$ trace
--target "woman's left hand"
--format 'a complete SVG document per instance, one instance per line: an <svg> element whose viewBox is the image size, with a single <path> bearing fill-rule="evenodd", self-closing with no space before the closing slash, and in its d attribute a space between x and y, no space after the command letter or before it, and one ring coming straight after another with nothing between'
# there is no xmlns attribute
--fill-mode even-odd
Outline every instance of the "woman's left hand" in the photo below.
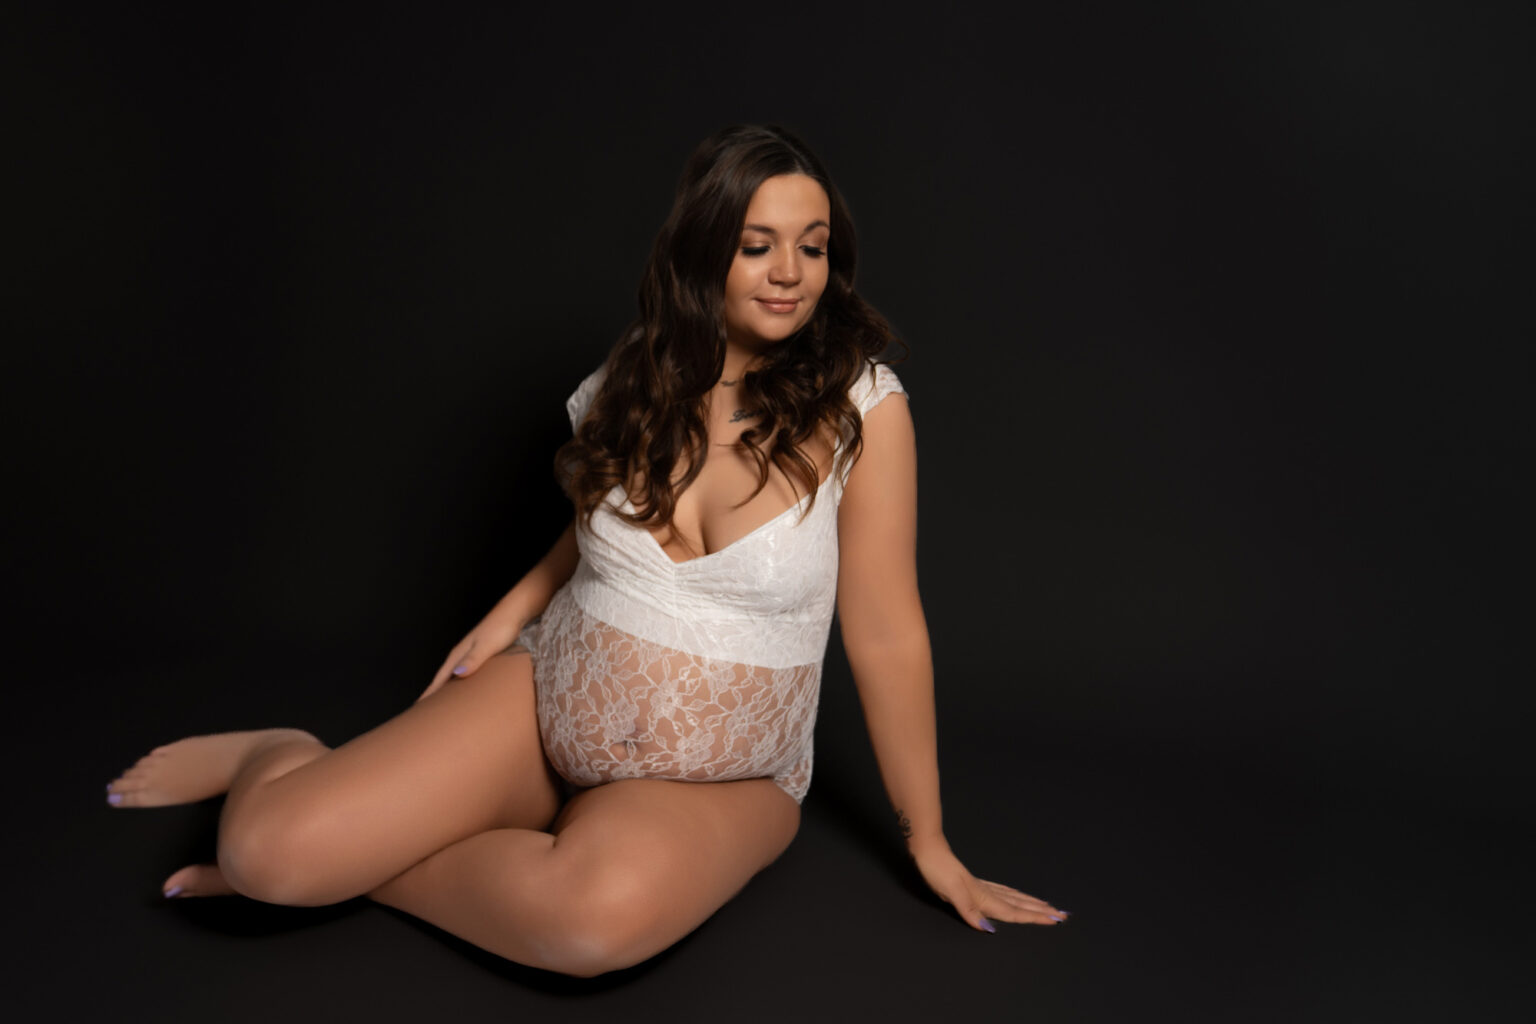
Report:
<svg viewBox="0 0 1536 1024"><path fill-rule="evenodd" d="M991 920L1052 925L1065 921L1069 915L1046 902L1007 886L975 878L943 842L911 851L923 879L939 897L953 906L961 918L977 930L994 932Z"/></svg>

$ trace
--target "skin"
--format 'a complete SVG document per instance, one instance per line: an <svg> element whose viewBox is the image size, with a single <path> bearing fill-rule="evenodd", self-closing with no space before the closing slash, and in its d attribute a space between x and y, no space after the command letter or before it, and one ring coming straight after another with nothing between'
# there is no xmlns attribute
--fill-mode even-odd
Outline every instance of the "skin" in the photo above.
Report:
<svg viewBox="0 0 1536 1024"><path fill-rule="evenodd" d="M227 793L219 831L218 864L185 867L166 880L164 892L178 897L235 893L287 905L316 905L369 895L511 960L583 977L644 961L694 929L787 848L799 825L799 807L769 778L705 784L651 779L614 782L579 792L564 804L539 740L530 656L512 643L575 570L578 557L574 525L449 654L417 703L389 722L332 751L302 731L285 729L195 737L154 750L109 786L108 802L120 807L162 806ZM952 852L943 834L938 782L931 655L916 579L916 447L907 403L893 395L865 416L863 452L852 471L839 508L838 608L844 640L882 776L912 857L926 883L974 928L991 931L990 919L1053 925L1066 916L1044 901L973 876ZM758 471L737 442L747 420L730 390L759 356L808 320L826 285L829 205L821 185L803 175L768 178L754 195L725 287L726 366L710 400L707 462L657 539L678 562L720 549L780 513L799 496L778 470L754 497ZM809 449L825 478L834 455L830 437Z"/></svg>

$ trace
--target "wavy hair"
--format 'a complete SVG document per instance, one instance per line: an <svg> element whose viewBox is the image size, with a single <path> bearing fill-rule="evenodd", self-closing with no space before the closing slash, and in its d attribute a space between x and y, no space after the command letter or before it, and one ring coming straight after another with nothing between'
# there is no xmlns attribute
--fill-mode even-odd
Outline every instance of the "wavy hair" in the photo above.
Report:
<svg viewBox="0 0 1536 1024"><path fill-rule="evenodd" d="M768 484L771 463L814 502L820 479L816 464L803 448L819 431L830 427L843 442L833 472L844 472L862 449L862 419L848 397L849 388L896 339L888 322L855 292L856 236L846 205L819 160L802 141L778 126L734 126L702 141L686 163L669 216L655 239L638 291L638 314L608 355L605 377L586 416L556 455L557 476L586 523L616 485L625 488L635 511L617 513L635 525L669 524L679 496L701 472L707 445L706 397L723 372L725 352L724 289L751 199L764 179L801 173L819 182L830 200L829 280L810 319L799 331L768 349L756 369L743 375L739 401L758 418L740 440L756 463L759 480L747 502Z"/></svg>

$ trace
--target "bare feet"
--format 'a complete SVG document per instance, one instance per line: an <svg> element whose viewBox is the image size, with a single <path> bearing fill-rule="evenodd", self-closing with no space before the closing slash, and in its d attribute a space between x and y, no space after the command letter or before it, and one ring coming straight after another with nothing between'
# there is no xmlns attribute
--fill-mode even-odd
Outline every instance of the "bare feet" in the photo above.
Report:
<svg viewBox="0 0 1536 1024"><path fill-rule="evenodd" d="M216 864L197 864L182 868L166 879L162 886L163 895L168 898L175 897L179 898L230 895L236 894Z"/></svg>
<svg viewBox="0 0 1536 1024"><path fill-rule="evenodd" d="M118 807L155 807L195 802L226 792L239 769L253 756L275 745L299 741L318 742L308 733L295 729L268 729L190 737L153 750L107 787L109 804Z"/></svg>

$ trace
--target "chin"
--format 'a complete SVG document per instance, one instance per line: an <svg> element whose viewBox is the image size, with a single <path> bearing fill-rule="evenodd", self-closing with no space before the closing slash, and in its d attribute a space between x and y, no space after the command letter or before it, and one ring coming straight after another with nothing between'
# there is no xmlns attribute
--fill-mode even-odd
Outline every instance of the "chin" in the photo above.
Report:
<svg viewBox="0 0 1536 1024"><path fill-rule="evenodd" d="M781 322L765 325L765 330L753 332L765 342L773 344L781 343L793 336L807 326L810 318L808 317L802 321L792 324L785 324Z"/></svg>

